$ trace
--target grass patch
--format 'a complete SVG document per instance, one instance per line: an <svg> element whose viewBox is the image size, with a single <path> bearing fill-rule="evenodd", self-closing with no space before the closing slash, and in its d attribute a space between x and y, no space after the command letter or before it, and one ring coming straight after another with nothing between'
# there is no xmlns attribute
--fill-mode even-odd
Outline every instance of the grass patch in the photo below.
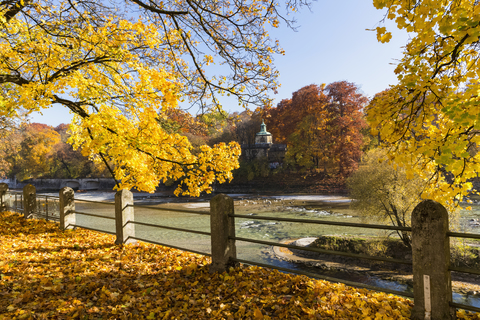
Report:
<svg viewBox="0 0 480 320"><path fill-rule="evenodd" d="M411 250L402 243L399 239L383 238L368 238L336 236L321 236L310 245L312 247L351 253L400 259L411 260Z"/></svg>
<svg viewBox="0 0 480 320"><path fill-rule="evenodd" d="M477 269L480 268L480 244L478 240L470 239L464 239L453 238L451 241L451 264L456 267L473 268Z"/></svg>
<svg viewBox="0 0 480 320"><path fill-rule="evenodd" d="M318 248L336 251L390 258L407 260L412 261L411 249L405 246L400 239L392 238L360 237L350 236L321 236L311 244L310 247ZM476 268L480 268L480 249L479 242L472 239L468 241L455 239L451 239L451 265L457 267ZM380 265L384 263L375 261L369 263Z"/></svg>

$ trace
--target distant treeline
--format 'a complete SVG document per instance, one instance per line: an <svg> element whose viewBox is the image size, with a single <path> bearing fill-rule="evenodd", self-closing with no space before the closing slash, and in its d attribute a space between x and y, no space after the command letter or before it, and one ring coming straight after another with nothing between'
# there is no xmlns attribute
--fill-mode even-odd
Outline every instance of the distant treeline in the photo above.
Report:
<svg viewBox="0 0 480 320"><path fill-rule="evenodd" d="M212 146L217 143L235 141L242 145L254 144L255 135L260 129L260 123L264 120L276 143L283 143L288 145L285 163L276 171L322 171L326 174L346 176L356 169L363 150L374 140L369 134L362 111L368 100L353 83L343 81L325 85L309 85L293 93L291 98L282 100L277 107L267 108L230 114L219 112L194 116L187 112L177 109L168 111L167 117L158 117L166 120L158 120L164 130L171 134L185 135L192 144L192 148L197 151L205 144ZM10 134L2 138L0 165L0 175L9 178L15 177L20 181L35 178L99 178L112 177L103 160L97 155L82 154L82 150L74 150L68 142L69 136L68 125L64 124L54 127L43 124L27 122L12 129ZM266 159L256 159L251 161L241 160L241 168L236 170L235 175L251 179L272 174Z"/></svg>

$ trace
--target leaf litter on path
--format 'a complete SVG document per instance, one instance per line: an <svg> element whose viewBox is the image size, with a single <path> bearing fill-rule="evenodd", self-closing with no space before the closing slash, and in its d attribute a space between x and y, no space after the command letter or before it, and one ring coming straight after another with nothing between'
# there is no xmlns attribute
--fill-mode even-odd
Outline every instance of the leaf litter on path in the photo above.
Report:
<svg viewBox="0 0 480 320"><path fill-rule="evenodd" d="M115 245L113 236L86 230L60 231L56 223L39 220L25 220L20 214L0 213L0 320L21 319L256 319L409 319L413 304L411 300L389 294L350 287L343 284L332 283L254 266L240 266L222 274L208 272L209 258L199 255L165 247L142 243L121 246ZM477 314L462 311L457 312L458 319L480 319Z"/></svg>

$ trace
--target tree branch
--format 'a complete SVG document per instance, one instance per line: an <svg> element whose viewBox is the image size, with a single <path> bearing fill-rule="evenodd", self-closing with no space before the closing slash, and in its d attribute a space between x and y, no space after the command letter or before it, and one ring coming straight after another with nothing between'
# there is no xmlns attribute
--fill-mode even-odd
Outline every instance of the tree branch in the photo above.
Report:
<svg viewBox="0 0 480 320"><path fill-rule="evenodd" d="M11 75L0 75L0 84L7 83L13 83L19 85L25 85L30 83L30 81L23 78L19 76Z"/></svg>
<svg viewBox="0 0 480 320"><path fill-rule="evenodd" d="M0 3L0 6L4 7L4 6L8 8L4 14L7 23L17 14L32 2L32 0L17 1L13 1L5 0Z"/></svg>
<svg viewBox="0 0 480 320"><path fill-rule="evenodd" d="M172 11L160 9L152 5L148 5L138 0L131 0L132 2L149 11L154 12L158 14L164 14L172 16L179 15L186 15L190 13L187 11Z"/></svg>

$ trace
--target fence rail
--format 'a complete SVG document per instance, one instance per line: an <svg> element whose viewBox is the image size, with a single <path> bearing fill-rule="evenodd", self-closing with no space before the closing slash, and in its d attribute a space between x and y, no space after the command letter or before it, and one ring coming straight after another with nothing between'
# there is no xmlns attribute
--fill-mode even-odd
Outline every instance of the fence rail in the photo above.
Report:
<svg viewBox="0 0 480 320"><path fill-rule="evenodd" d="M112 232L105 230L98 229L90 227L78 225L72 224L68 224L67 227L67 229L71 227L79 228L104 233L114 235L116 235L116 232Z"/></svg>
<svg viewBox="0 0 480 320"><path fill-rule="evenodd" d="M63 188L58 197L47 195L37 195L34 187L30 185L25 187L23 193L11 192L4 184L0 184L0 206L2 210L13 209L18 212L23 210L24 217L41 216L42 211L47 219L53 217L49 210L53 207L53 203L58 202L59 220L61 229L80 228L115 235L117 244L135 241L142 241L212 257L211 272L227 270L232 264L241 263L260 266L309 276L335 282L341 282L351 286L396 294L414 299L414 308L411 315L418 319L454 319L455 307L480 313L480 308L453 302L450 275L451 271L480 275L480 270L450 266L449 237L480 239L479 234L461 233L448 231L448 215L444 207L439 204L429 200L424 201L415 208L412 214L412 227L402 227L305 219L296 219L235 214L232 198L224 195L217 195L210 202L210 212L161 208L133 204L133 195L128 190L120 190L115 196L115 203L74 199L74 191L69 188ZM346 252L305 247L282 243L239 237L235 236L235 219L249 219L290 222L390 230L412 233L413 262L397 259L371 256ZM387 289L300 270L296 270L237 258L237 250L236 241L248 242L264 245L324 254L379 261L397 264L412 265L414 277L414 293ZM210 232L180 228L136 221L134 215L134 208L139 208L210 216ZM135 225L203 235L211 238L211 253L203 252L135 236ZM83 212L75 210L75 203L84 202L115 205L115 217ZM115 233L78 224L75 215L83 215L115 221Z"/></svg>
<svg viewBox="0 0 480 320"><path fill-rule="evenodd" d="M451 302L450 305L452 307L460 309L463 309L476 312L480 312L480 308L472 306L470 306L453 302Z"/></svg>
<svg viewBox="0 0 480 320"><path fill-rule="evenodd" d="M452 237L468 238L473 239L480 239L480 234L465 233L451 232L450 231L446 233L447 236Z"/></svg>
<svg viewBox="0 0 480 320"><path fill-rule="evenodd" d="M107 219L113 220L117 219L115 217L111 217L102 215L87 213L78 211L74 211L74 213L88 216L97 217Z"/></svg>
<svg viewBox="0 0 480 320"><path fill-rule="evenodd" d="M60 198L57 196L47 195L43 195L39 194L35 196L35 200L31 201L31 204L35 204L33 205L34 210L30 210L29 214L36 218L42 218L40 219L59 221L59 205L58 203ZM5 193L2 199L1 207L8 208L13 211L20 213L24 213L25 198L23 192L9 190L9 191ZM1 187L0 192L1 194Z"/></svg>
<svg viewBox="0 0 480 320"><path fill-rule="evenodd" d="M209 253L199 251L173 245L169 244L162 243L148 239L141 238L137 237L130 236L126 239L131 240L129 239L141 241L153 244L159 245L176 249L184 251L186 251L202 255L209 256L213 256Z"/></svg>
<svg viewBox="0 0 480 320"><path fill-rule="evenodd" d="M392 226L382 225L366 224L356 223L342 222L330 221L326 221L307 219L282 218L278 217L258 216L253 217L248 215L231 214L230 216L236 218L254 219L259 220L279 221L288 222L305 223L312 224L329 225L349 227L357 227L375 229L389 230L400 231L412 231L410 227Z"/></svg>
<svg viewBox="0 0 480 320"><path fill-rule="evenodd" d="M210 212L205 212L192 210L167 208L160 208L151 206L141 205L128 205L129 207L138 208L142 208L149 209L157 211L163 211L163 212L167 211L183 213L187 213L201 215L210 215Z"/></svg>
<svg viewBox="0 0 480 320"><path fill-rule="evenodd" d="M114 201L113 203L111 202L99 201L91 200L81 199L77 199L78 202L95 203L97 204L110 205L114 206L115 205Z"/></svg>
<svg viewBox="0 0 480 320"><path fill-rule="evenodd" d="M160 225L156 224L147 223L141 222L132 221L128 221L127 223L131 223L135 225L139 225L153 227L171 230L176 231L191 233L197 234L210 236L211 234L212 233L208 232L193 230L181 228L165 226Z"/></svg>

